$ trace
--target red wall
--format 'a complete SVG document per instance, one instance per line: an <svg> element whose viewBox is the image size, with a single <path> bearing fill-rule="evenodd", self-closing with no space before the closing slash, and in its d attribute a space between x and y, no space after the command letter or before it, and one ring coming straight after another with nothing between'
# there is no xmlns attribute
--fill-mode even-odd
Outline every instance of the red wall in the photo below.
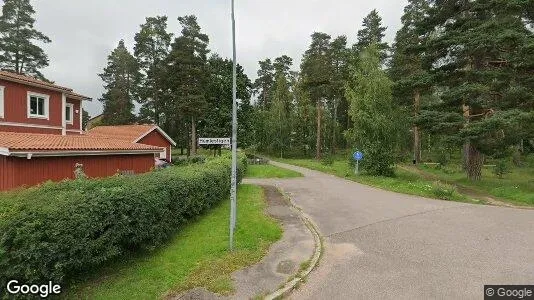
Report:
<svg viewBox="0 0 534 300"><path fill-rule="evenodd" d="M156 130L154 130L149 134L139 141L138 143L155 146L159 147L163 147L167 148L167 160L171 162L171 150L172 144L162 135Z"/></svg>
<svg viewBox="0 0 534 300"><path fill-rule="evenodd" d="M68 124L67 125L67 130L80 130L80 119L82 112L81 108L80 110L80 105L81 101L68 98L67 99L67 103L69 103L74 104L73 115L74 116L73 123L72 125ZM75 112L78 111L78 113Z"/></svg>
<svg viewBox="0 0 534 300"><path fill-rule="evenodd" d="M74 178L74 171L76 163L80 163L84 165L84 171L89 177L93 178L108 177L116 174L120 171L132 170L137 174L148 172L154 167L154 154L143 154L141 155L121 155L99 156L61 157L35 158L30 159L13 157L0 156L0 190L6 190L16 188L22 186L30 186L39 184L49 180L56 181Z"/></svg>
<svg viewBox="0 0 534 300"><path fill-rule="evenodd" d="M13 172L14 170L12 161L7 158L6 156L1 156L0 154L0 191L10 189L14 187L15 185L14 180L14 176Z"/></svg>
<svg viewBox="0 0 534 300"><path fill-rule="evenodd" d="M62 93L58 92L7 81L0 79L0 86L4 86L4 118L0 118L0 122L6 122L21 123L35 125L44 125L58 127L62 128ZM49 119L42 119L28 118L27 113L28 108L27 97L27 92L33 92L50 96L49 101ZM57 130L24 127L0 126L0 131L38 133L42 133L61 134L61 129ZM72 125L67 124L67 130L80 130L80 119L82 112L80 106L82 101L67 98L67 103L74 103L74 121Z"/></svg>
<svg viewBox="0 0 534 300"><path fill-rule="evenodd" d="M0 85L5 87L4 94L5 105L4 116L0 121L22 123L40 125L45 125L61 127L62 125L62 94L59 92L52 91L35 87L26 86L22 84L0 80ZM49 120L43 119L33 119L27 117L27 92L29 91L41 94L45 94L50 96L49 105Z"/></svg>

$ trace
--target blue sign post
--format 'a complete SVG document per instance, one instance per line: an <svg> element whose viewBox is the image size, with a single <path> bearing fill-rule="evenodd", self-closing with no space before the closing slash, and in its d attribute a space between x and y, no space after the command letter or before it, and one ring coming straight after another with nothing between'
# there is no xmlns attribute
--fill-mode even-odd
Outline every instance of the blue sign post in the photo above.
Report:
<svg viewBox="0 0 534 300"><path fill-rule="evenodd" d="M356 161L356 165L355 174L358 175L359 175L359 162L364 159L363 158L364 156L362 152L358 151L353 154L353 157Z"/></svg>

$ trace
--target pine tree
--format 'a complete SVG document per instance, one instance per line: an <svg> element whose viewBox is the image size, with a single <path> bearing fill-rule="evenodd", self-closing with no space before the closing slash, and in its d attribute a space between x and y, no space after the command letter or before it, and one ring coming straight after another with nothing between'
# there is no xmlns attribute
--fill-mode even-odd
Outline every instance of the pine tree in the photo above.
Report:
<svg viewBox="0 0 534 300"><path fill-rule="evenodd" d="M232 70L233 64L231 60L222 58L215 54L210 57L208 61L209 73L209 80L206 89L206 97L208 105L202 118L199 123L198 132L206 137L230 137L232 133ZM251 127L252 117L250 103L252 82L244 72L243 66L237 64L237 97L240 102L238 106L239 124L238 139L240 148L248 146L251 142L252 137L250 135L253 129Z"/></svg>
<svg viewBox="0 0 534 300"><path fill-rule="evenodd" d="M364 49L372 44L377 44L379 50L381 54L381 58L383 59L387 56L388 44L383 41L387 27L382 26L382 19L375 8L363 19L362 29L358 31L357 36L357 42L352 49L356 51L356 55Z"/></svg>
<svg viewBox="0 0 534 300"><path fill-rule="evenodd" d="M166 106L163 100L162 92L163 88L165 60L169 53L172 34L167 32L167 16L147 17L146 22L141 25L141 29L135 36L134 54L138 61L143 75L140 93L141 102L143 106L140 112L140 118L160 125L160 115L165 113Z"/></svg>
<svg viewBox="0 0 534 300"><path fill-rule="evenodd" d="M0 15L0 68L11 70L17 73L30 75L40 79L45 79L40 70L48 65L49 61L43 49L36 45L34 42L50 43L52 41L48 37L34 28L35 19L32 16L36 13L28 0L4 0L4 4L2 8L2 15Z"/></svg>
<svg viewBox="0 0 534 300"><path fill-rule="evenodd" d="M347 91L347 97L350 102L350 115L354 124L352 129L345 134L356 148L366 154L362 166L369 175L380 176L392 176L394 163L395 127L393 104L391 91L392 83L381 67L379 45L373 44L361 52L358 67L352 69Z"/></svg>
<svg viewBox="0 0 534 300"><path fill-rule="evenodd" d="M431 80L428 73L423 70L421 47L424 43L427 37L418 33L417 25L421 23L427 15L430 8L427 0L409 0L409 4L404 8L404 14L401 19L403 26L397 33L393 47L393 52L389 72L395 83L393 89L395 97L396 103L406 107L411 107L412 114L415 119L419 116L421 105L421 99L424 93L429 90ZM414 124L412 128L413 134L413 154L414 162L418 164L421 160L421 132L419 126Z"/></svg>
<svg viewBox="0 0 534 300"><path fill-rule="evenodd" d="M339 132L348 129L344 126L340 128L339 124L347 125L348 113L348 103L345 96L345 87L348 76L348 67L350 54L347 48L347 40L346 36L339 36L332 41L330 45L330 55L332 67L332 72L330 92L331 93L330 97L332 100L330 103L331 113L333 117L331 148L333 154L335 153L339 142Z"/></svg>
<svg viewBox="0 0 534 300"><path fill-rule="evenodd" d="M322 141L322 113L324 105L329 95L330 89L332 69L330 54L330 45L331 37L324 33L316 32L312 34L312 41L309 49L305 52L301 66L301 74L303 82L303 87L308 94L311 101L315 103L316 107L316 131L316 160L321 158L323 144Z"/></svg>
<svg viewBox="0 0 534 300"><path fill-rule="evenodd" d="M278 153L282 159L284 152L290 149L291 145L291 108L292 96L288 80L283 71L284 70L279 70L276 75L273 94L272 103L269 113L271 145L273 152Z"/></svg>
<svg viewBox="0 0 534 300"><path fill-rule="evenodd" d="M103 73L98 75L104 81L105 92L99 100L103 103L104 107L103 118L103 123L109 125L117 125L130 124L135 122L135 115L133 114L134 104L137 100L137 92L140 79L139 65L134 56L130 54L122 39L117 46L108 57L108 63Z"/></svg>
<svg viewBox="0 0 534 300"><path fill-rule="evenodd" d="M258 97L258 106L264 109L268 109L270 105L270 95L274 82L274 67L272 62L269 58L259 62L260 67L257 73L258 77L253 84L254 92Z"/></svg>
<svg viewBox="0 0 534 300"><path fill-rule="evenodd" d="M534 36L525 23L523 17L530 4L526 1L479 0L475 1L433 1L433 7L421 27L432 34L424 48L426 54L425 67L432 72L435 85L439 92L440 102L421 112L420 122L431 130L446 134L449 142L457 144L464 144L465 165L468 178L472 180L480 180L485 155L495 155L503 152L529 134L534 104L534 82L531 75L534 68Z"/></svg>
<svg viewBox="0 0 534 300"><path fill-rule="evenodd" d="M82 108L82 130L86 130L87 128L88 123L91 118L89 114L86 110Z"/></svg>
<svg viewBox="0 0 534 300"><path fill-rule="evenodd" d="M184 117L191 126L191 155L196 155L197 135L197 124L206 109L207 103L205 92L209 77L209 71L207 61L209 38L206 34L202 33L199 25L196 16L191 15L177 18L182 26L181 36L176 38L171 47L172 48L167 61L167 81L173 98L174 108L178 114Z"/></svg>

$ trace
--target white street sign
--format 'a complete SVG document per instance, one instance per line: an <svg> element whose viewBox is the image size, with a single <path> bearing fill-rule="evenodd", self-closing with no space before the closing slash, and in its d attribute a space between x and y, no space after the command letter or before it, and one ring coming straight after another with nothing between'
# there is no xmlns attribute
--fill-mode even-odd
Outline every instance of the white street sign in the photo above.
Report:
<svg viewBox="0 0 534 300"><path fill-rule="evenodd" d="M231 143L231 139L229 138L199 138L199 145L224 145L229 146Z"/></svg>

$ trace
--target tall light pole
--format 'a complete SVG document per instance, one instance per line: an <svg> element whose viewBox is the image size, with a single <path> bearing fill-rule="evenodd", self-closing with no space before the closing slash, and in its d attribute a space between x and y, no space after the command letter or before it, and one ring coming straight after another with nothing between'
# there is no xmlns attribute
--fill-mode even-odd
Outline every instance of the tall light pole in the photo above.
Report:
<svg viewBox="0 0 534 300"><path fill-rule="evenodd" d="M236 224L237 206L237 101L237 88L236 83L237 79L236 46L235 21L235 9L234 0L232 0L231 9L232 7L232 30L233 52L233 82L232 91L233 95L232 100L232 162L231 189L231 201L230 224L230 243L229 247L232 252L234 248L234 233Z"/></svg>

